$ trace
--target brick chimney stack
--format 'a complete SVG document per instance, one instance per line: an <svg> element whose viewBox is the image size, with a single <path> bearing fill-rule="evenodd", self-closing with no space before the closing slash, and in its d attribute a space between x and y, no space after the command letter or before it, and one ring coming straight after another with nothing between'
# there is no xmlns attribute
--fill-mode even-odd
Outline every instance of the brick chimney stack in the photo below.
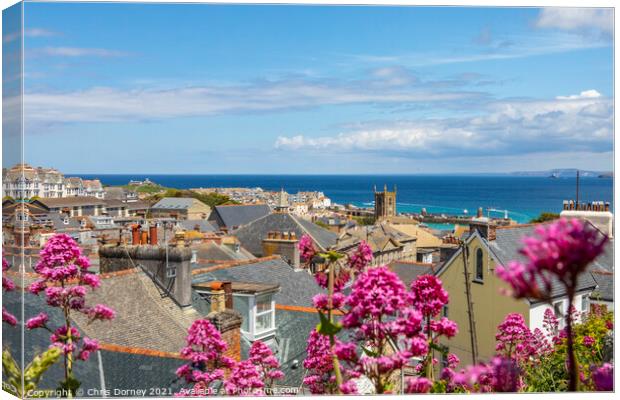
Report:
<svg viewBox="0 0 620 400"><path fill-rule="evenodd" d="M151 225L149 228L149 243L152 245L157 245L158 241L158 237L157 226L155 225Z"/></svg>
<svg viewBox="0 0 620 400"><path fill-rule="evenodd" d="M262 242L263 252L263 256L279 255L295 269L300 269L300 256L298 246L298 240L296 234L293 232L288 232L270 231L267 236Z"/></svg>

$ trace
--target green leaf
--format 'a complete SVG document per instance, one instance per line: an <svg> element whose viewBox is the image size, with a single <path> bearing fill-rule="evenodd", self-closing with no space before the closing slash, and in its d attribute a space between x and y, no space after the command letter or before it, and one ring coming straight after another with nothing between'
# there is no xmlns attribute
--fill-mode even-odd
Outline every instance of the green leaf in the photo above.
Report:
<svg viewBox="0 0 620 400"><path fill-rule="evenodd" d="M75 378L71 375L66 379L60 382L59 390L67 392L71 392L73 396L75 396L76 390L80 387L81 383Z"/></svg>
<svg viewBox="0 0 620 400"><path fill-rule="evenodd" d="M327 336L335 336L342 328L341 324L331 322L327 316L323 313L319 313L319 318L320 316L321 322L317 326L317 332Z"/></svg>

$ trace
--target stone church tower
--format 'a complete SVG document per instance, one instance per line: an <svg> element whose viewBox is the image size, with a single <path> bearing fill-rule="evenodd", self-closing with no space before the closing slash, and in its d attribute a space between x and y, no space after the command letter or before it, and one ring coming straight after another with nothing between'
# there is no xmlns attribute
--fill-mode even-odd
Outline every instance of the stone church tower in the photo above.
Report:
<svg viewBox="0 0 620 400"><path fill-rule="evenodd" d="M377 192L376 185L374 189L375 207L375 211L374 216L377 221L391 217L396 215L396 186L394 186L394 191L390 193L387 189L387 185L385 185L383 192Z"/></svg>

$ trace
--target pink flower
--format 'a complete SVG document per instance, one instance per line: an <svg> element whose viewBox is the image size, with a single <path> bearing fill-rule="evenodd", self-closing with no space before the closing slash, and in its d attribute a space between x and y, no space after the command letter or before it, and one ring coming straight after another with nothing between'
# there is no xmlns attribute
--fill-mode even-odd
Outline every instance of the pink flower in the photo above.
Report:
<svg viewBox="0 0 620 400"><path fill-rule="evenodd" d="M432 383L429 379L422 377L416 377L407 379L407 383L405 393L428 393L432 387Z"/></svg>
<svg viewBox="0 0 620 400"><path fill-rule="evenodd" d="M300 251L300 257L303 262L310 262L316 253L314 247L312 238L308 235L303 235L298 243L298 247Z"/></svg>
<svg viewBox="0 0 620 400"><path fill-rule="evenodd" d="M544 313L543 321L543 325L548 334L555 337L559 324L559 322L554 312L551 308L547 308Z"/></svg>
<svg viewBox="0 0 620 400"><path fill-rule="evenodd" d="M28 291L32 294L37 295L41 292L45 290L47 286L46 281L42 279L40 279L35 281L28 287Z"/></svg>
<svg viewBox="0 0 620 400"><path fill-rule="evenodd" d="M447 366L452 369L456 368L460 362L460 360L455 354L451 353L447 355Z"/></svg>
<svg viewBox="0 0 620 400"><path fill-rule="evenodd" d="M608 238L588 224L576 219L570 220L562 219L547 225L537 227L535 232L538 237L527 237L523 240L525 245L520 252L528 259L527 263L511 262L508 267L498 266L496 270L497 275L511 286L513 294L517 299L526 297L547 300L551 295L551 282L553 278L558 279L567 289L574 290L577 283L577 278L596 257L602 253Z"/></svg>
<svg viewBox="0 0 620 400"><path fill-rule="evenodd" d="M13 281L10 279L4 276L2 278L2 286L3 290L9 292L14 290L15 289L15 285Z"/></svg>
<svg viewBox="0 0 620 400"><path fill-rule="evenodd" d="M252 345L249 351L249 361L257 367L263 381L265 382L282 379L284 377L284 373L279 370L280 365L277 359L273 354L269 346L260 341L255 341Z"/></svg>
<svg viewBox="0 0 620 400"><path fill-rule="evenodd" d="M424 316L428 316L435 317L439 314L443 306L447 304L449 300L448 294L443 287L441 280L432 275L420 275L411 285L411 291L410 300L414 307L421 311Z"/></svg>
<svg viewBox="0 0 620 400"><path fill-rule="evenodd" d="M18 322L15 316L8 312L4 306L2 308L2 320L8 324L12 326L15 326L17 323Z"/></svg>
<svg viewBox="0 0 620 400"><path fill-rule="evenodd" d="M83 361L87 361L88 360L91 353L99 349L99 345L98 341L90 339L85 337L83 340L83 344L82 348L78 354L77 358Z"/></svg>
<svg viewBox="0 0 620 400"><path fill-rule="evenodd" d="M583 339L583 344L587 347L591 347L595 344L595 340L593 337L589 336L584 336Z"/></svg>
<svg viewBox="0 0 620 400"><path fill-rule="evenodd" d="M534 344L534 338L529 328L525 325L525 321L522 315L517 313L513 313L507 315L502 323L498 327L498 331L496 335L497 344L496 349L502 356L509 358L513 358L517 360L526 360L530 357L537 354L538 349Z"/></svg>
<svg viewBox="0 0 620 400"><path fill-rule="evenodd" d="M97 275L90 273L86 273L82 275L81 280L82 284L89 286L94 289L99 287L101 283L99 278Z"/></svg>
<svg viewBox="0 0 620 400"><path fill-rule="evenodd" d="M520 370L518 364L512 359L499 357L495 357L490 361L493 369L493 388L495 392L517 392L519 388L520 376Z"/></svg>
<svg viewBox="0 0 620 400"><path fill-rule="evenodd" d="M251 395L264 395L264 384L257 368L249 359L238 363L234 366L228 379L225 380L224 385L225 390L228 395L246 396Z"/></svg>
<svg viewBox="0 0 620 400"><path fill-rule="evenodd" d="M431 330L435 332L439 335L447 336L445 337L449 338L454 337L458 332L458 328L457 324L453 321L449 320L448 318L442 317L440 321L432 320L431 323Z"/></svg>
<svg viewBox="0 0 620 400"><path fill-rule="evenodd" d="M115 316L115 311L110 308L106 306L101 304L97 304L88 311L89 315L91 319L104 320L112 320Z"/></svg>
<svg viewBox="0 0 620 400"><path fill-rule="evenodd" d="M43 313L43 312L34 317L29 319L26 323L26 328L30 330L42 327L44 327L48 320L47 314Z"/></svg>
<svg viewBox="0 0 620 400"><path fill-rule="evenodd" d="M609 330L613 330L613 322L611 320L607 320L605 323L606 328Z"/></svg>
<svg viewBox="0 0 620 400"><path fill-rule="evenodd" d="M349 395L354 394L358 394L358 391L357 386L354 381L350 380L348 380L340 385L340 389L341 393L346 395L349 394Z"/></svg>
<svg viewBox="0 0 620 400"><path fill-rule="evenodd" d="M614 377L613 374L613 365L609 363L605 363L600 367L592 366L591 369L592 370L591 375L594 386L597 391L614 391L613 382Z"/></svg>
<svg viewBox="0 0 620 400"><path fill-rule="evenodd" d="M358 245L356 249L353 253L349 255L348 264L351 269L357 272L362 272L369 265L373 258L373 253L371 248L366 242L362 240Z"/></svg>

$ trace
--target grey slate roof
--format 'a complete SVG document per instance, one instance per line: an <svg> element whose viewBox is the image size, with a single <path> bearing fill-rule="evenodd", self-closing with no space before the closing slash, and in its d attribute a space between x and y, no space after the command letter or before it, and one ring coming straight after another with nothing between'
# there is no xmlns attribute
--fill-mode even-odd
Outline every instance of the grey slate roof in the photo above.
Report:
<svg viewBox="0 0 620 400"><path fill-rule="evenodd" d="M258 260L254 263L235 266L231 266L227 268L193 276L192 283L196 283L219 280L261 283L272 284L280 284L280 291L274 296L276 304L311 307L313 296L323 291L316 283L314 278L305 270L299 270L295 271L291 266L282 259L278 258L267 260Z"/></svg>
<svg viewBox="0 0 620 400"><path fill-rule="evenodd" d="M519 249L523 247L522 237L527 236L533 236L537 225L532 224L519 227L512 227L505 229L496 229L496 240L486 241L493 254L501 265L507 266L510 261L524 261L525 257L519 253ZM613 244L607 243L605 254L600 256L597 261L588 267L588 271L592 271L595 268L603 268L604 270L613 271L613 249L611 249L612 254L609 254L610 248L613 248ZM597 286L597 281L591 272L580 274L578 281L577 291L591 290ZM562 285L556 280L552 280L552 284L551 297L560 297L565 295L565 291Z"/></svg>
<svg viewBox="0 0 620 400"><path fill-rule="evenodd" d="M212 212L212 214L208 219L214 221L221 227L219 228L225 227L229 229L235 229L258 219L266 215L270 214L271 211L268 205L264 204L260 204L256 205L224 205L216 206Z"/></svg>
<svg viewBox="0 0 620 400"><path fill-rule="evenodd" d="M96 321L89 324L87 318L81 315L76 315L75 320L79 327L90 337L107 343L175 353L180 351L183 346L187 330L193 321L199 318L198 312L185 313L168 297L163 297L155 284L141 270L133 273L114 276L101 280L101 287L89 294L86 304L105 304L116 310L116 316L112 324L105 321Z"/></svg>
<svg viewBox="0 0 620 400"><path fill-rule="evenodd" d="M162 199L152 206L152 209L175 210L181 210L181 209L185 210L190 208L194 204L195 199L191 198L185 198L167 197Z"/></svg>
<svg viewBox="0 0 620 400"><path fill-rule="evenodd" d="M254 255L259 256L263 256L262 241L266 237L270 231L291 232L295 232L298 238L305 234L310 235L316 244L324 250L330 248L336 244L337 234L321 227L309 221L304 220L287 213L273 213L258 219L234 231L233 234L238 238L242 245Z"/></svg>
<svg viewBox="0 0 620 400"><path fill-rule="evenodd" d="M216 232L216 227L210 222L206 220L202 219L196 220L181 220L177 222L183 229L188 230L196 230L196 226L200 232Z"/></svg>
<svg viewBox="0 0 620 400"><path fill-rule="evenodd" d="M433 266L431 265L419 263L398 261L394 261L388 265L389 269L393 272L396 273L406 286L409 287L411 283L421 275L433 275L435 270Z"/></svg>
<svg viewBox="0 0 620 400"><path fill-rule="evenodd" d="M237 252L222 244L219 245L213 242L208 242L196 247L191 248L197 250L198 268L206 267L201 262L201 260L219 260L223 261L244 260L255 258L254 256L242 248Z"/></svg>

